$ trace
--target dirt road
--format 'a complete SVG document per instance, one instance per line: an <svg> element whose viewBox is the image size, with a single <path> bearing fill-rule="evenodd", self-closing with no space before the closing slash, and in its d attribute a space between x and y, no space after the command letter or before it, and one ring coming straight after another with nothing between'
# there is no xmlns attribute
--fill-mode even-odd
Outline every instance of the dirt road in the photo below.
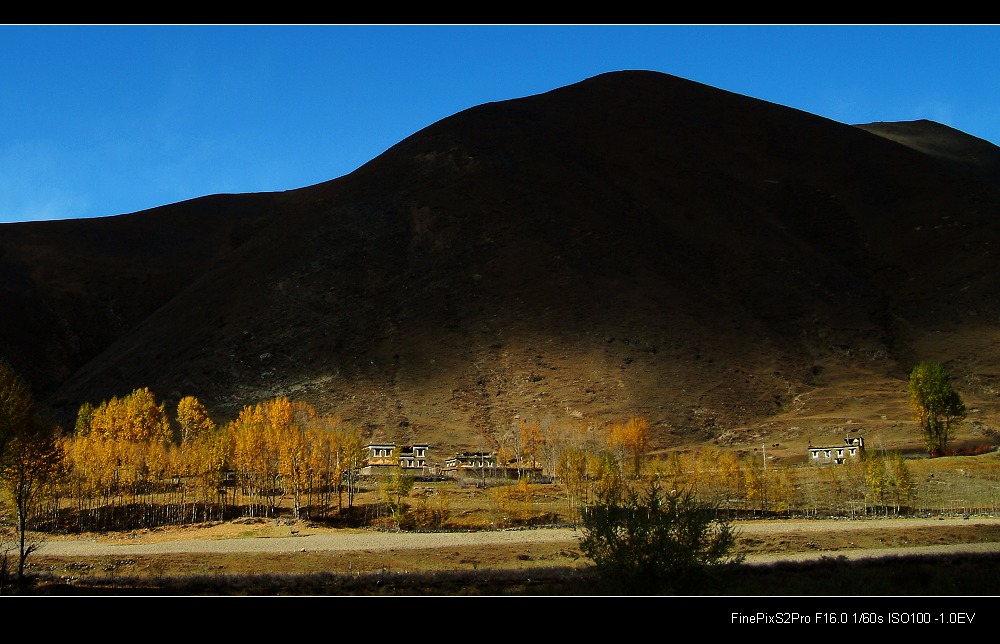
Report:
<svg viewBox="0 0 1000 644"><path fill-rule="evenodd" d="M156 535L137 535L129 539L108 540L100 537L73 538L43 541L36 554L44 556L149 555L175 553L275 553L341 551L382 551L412 549L457 547L471 545L501 545L548 542L574 544L582 537L582 531L572 528L541 528L537 529L466 532L415 533L315 529L285 536L271 534L247 537L205 535L200 538L173 538L166 540ZM788 520L742 521L735 524L742 537L798 533L859 532L890 529L905 534L906 529L984 525L1000 525L1000 517L980 516L871 520ZM1000 542L989 543L941 544L910 547L840 549L835 551L784 552L748 555L747 563L781 560L805 560L831 556L855 558L903 554L1000 551Z"/></svg>

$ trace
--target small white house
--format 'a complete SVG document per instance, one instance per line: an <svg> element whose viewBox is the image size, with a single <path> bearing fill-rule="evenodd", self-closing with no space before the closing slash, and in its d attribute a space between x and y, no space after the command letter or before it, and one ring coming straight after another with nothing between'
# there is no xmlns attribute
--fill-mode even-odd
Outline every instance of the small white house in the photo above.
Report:
<svg viewBox="0 0 1000 644"><path fill-rule="evenodd" d="M829 464L843 464L849 459L859 458L863 455L864 449L864 441L862 437L846 437L844 445L826 446L809 446L809 462L812 464L824 465Z"/></svg>

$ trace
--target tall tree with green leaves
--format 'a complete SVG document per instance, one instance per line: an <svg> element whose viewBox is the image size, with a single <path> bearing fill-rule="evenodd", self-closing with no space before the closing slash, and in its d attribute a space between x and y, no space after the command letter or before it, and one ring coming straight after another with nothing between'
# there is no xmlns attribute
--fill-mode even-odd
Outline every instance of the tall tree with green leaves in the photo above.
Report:
<svg viewBox="0 0 1000 644"><path fill-rule="evenodd" d="M922 362L914 367L910 374L908 386L909 402L915 419L921 427L929 455L935 457L946 454L948 443L954 432L955 427L965 418L966 408L963 399L953 388L950 377L942 365L938 363Z"/></svg>

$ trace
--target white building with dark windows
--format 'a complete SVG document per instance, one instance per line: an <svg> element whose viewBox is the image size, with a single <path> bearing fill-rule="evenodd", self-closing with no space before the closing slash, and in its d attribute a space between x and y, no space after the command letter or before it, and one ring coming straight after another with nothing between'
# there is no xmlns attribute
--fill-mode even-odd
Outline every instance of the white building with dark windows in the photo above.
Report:
<svg viewBox="0 0 1000 644"><path fill-rule="evenodd" d="M400 449L399 456L399 463L400 467L406 470L415 470L424 473L428 470L427 453L430 445L424 444L415 444L410 446L404 446Z"/></svg>
<svg viewBox="0 0 1000 644"><path fill-rule="evenodd" d="M846 437L844 445L824 446L808 446L810 464L822 465L833 464L844 464L849 459L856 459L862 457L864 450L864 441L862 437Z"/></svg>
<svg viewBox="0 0 1000 644"><path fill-rule="evenodd" d="M441 470L441 474L447 477L458 479L467 479L516 480L522 478L535 481L542 479L542 469L536 464L527 464L514 460L504 463L498 463L496 452L490 451L459 452L452 457L446 460Z"/></svg>
<svg viewBox="0 0 1000 644"><path fill-rule="evenodd" d="M361 474L366 475L372 475L382 472L386 472L390 468L400 468L411 474L424 474L428 472L428 458L429 444L418 444L402 446L397 449L396 443L392 442L385 443L369 443L366 447L368 454L362 465Z"/></svg>

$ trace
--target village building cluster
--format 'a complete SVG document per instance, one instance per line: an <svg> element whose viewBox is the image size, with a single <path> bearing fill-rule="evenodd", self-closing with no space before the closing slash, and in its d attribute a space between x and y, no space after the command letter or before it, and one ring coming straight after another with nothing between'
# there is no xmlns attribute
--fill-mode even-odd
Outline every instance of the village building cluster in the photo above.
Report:
<svg viewBox="0 0 1000 644"><path fill-rule="evenodd" d="M370 476L387 473L397 468L408 474L418 477L441 477L459 479L519 479L526 478L532 481L540 481L542 477L542 468L536 464L529 464L516 460L499 464L496 451L476 451L460 452L448 458L439 466L431 464L428 458L430 448L429 444L418 444L397 446L393 441L382 443L369 443L366 447L367 455L361 467L360 474Z"/></svg>

